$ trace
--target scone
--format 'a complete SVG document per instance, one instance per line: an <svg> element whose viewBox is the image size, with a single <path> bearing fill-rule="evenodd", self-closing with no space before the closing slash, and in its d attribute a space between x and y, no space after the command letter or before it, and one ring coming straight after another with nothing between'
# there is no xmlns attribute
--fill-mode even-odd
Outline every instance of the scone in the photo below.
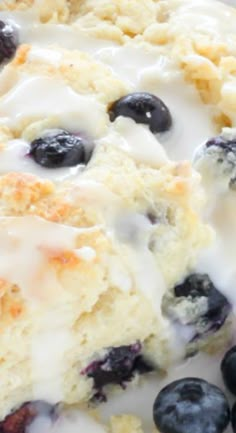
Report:
<svg viewBox="0 0 236 433"><path fill-rule="evenodd" d="M149 130L130 119L119 118L111 124L107 111L112 99L127 93L126 87L112 75L109 69L82 53L68 53L54 47L52 55L59 56L59 61L53 64L33 56L30 45L19 49L15 59L3 70L1 107L2 123L2 138L1 143L2 161L6 160L6 170L2 169L0 184L2 234L6 259L2 263L2 319L5 324L2 335L2 385L1 400L2 416L24 401L41 399L71 403L92 398L105 399L104 385L129 381L135 373L166 368L176 354L172 347L174 329L162 312L162 299L165 293L184 277L194 265L199 250L210 241L212 231L201 221L200 214L204 199L198 176L187 163L172 163ZM29 100L14 117L13 111L29 97L35 105L34 91L38 92L42 102L33 109ZM4 92L4 85L13 72L15 76L11 89ZM143 146L148 146L146 158L142 158ZM54 99L55 109L50 107L50 93ZM105 77L99 88L98 73ZM88 73L80 79L84 67ZM109 89L114 80L114 93ZM184 342L181 356L185 356ZM13 260L15 272L12 276Z"/></svg>
<svg viewBox="0 0 236 433"><path fill-rule="evenodd" d="M1 250L0 271L1 314L0 353L0 416L3 421L11 411L17 411L26 402L44 401L53 406L61 402L71 405L80 402L105 401L113 385L125 388L128 382L145 373L167 371L176 360L182 360L201 349L215 351L225 343L230 335L231 306L225 294L219 292L218 284L199 264L199 257L215 240L215 227L205 217L206 196L200 174L187 161L174 162L161 145L175 127L175 118L171 109L153 90L163 78L166 85L172 81L188 87L186 79L196 86L189 96L200 105L196 89L206 102L214 103L204 95L215 94L215 90L202 91L203 85L187 67L188 54L195 63L192 52L185 53L185 33L177 20L197 2L172 1L127 2L106 1L59 2L23 2L5 1L0 7L3 11L0 33L4 49L0 79L0 211ZM132 68L119 71L111 54L120 52L121 47L113 44L125 44L126 53L144 50L146 57L158 61L157 74L154 64L134 82L129 73ZM76 48L74 44L78 29L80 33L112 41L107 50L88 48L89 54ZM223 123L231 122L219 98L211 112L212 129L219 127L219 116ZM204 73L206 64L218 74L220 66L203 54L199 69ZM36 20L32 32L23 29L23 18ZM53 36L61 31L68 43L52 42ZM155 30L169 34L167 40L154 40ZM51 36L48 45L39 34L45 30ZM139 426L127 429L127 433L139 431ZM217 124L212 120L217 113Z"/></svg>

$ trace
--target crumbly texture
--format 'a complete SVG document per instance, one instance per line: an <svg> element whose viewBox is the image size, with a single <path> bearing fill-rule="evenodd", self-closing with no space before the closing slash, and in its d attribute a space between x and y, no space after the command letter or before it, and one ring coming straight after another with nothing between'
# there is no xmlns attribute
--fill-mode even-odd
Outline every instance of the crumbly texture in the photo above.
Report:
<svg viewBox="0 0 236 433"><path fill-rule="evenodd" d="M191 82L198 90L203 101L208 104L214 104L215 110L215 120L220 129L223 126L231 126L234 121L236 86L236 80L235 75L236 67L234 39L235 35L234 24L236 17L236 12L232 7L218 3L202 0L133 0L128 2L124 0L70 0L37 1L29 0L22 1L10 0L4 0L0 6L0 10L10 9L25 10L30 8L38 14L41 22L71 23L90 35L98 38L110 40L122 44L130 40L145 41L160 48L178 62L179 66L184 72L187 81Z"/></svg>
<svg viewBox="0 0 236 433"><path fill-rule="evenodd" d="M128 2L115 0L111 2L106 0L88 0L81 3L78 8L77 17L74 17L72 4L72 15L75 23L97 37L106 38L124 43L129 38L146 41L163 49L163 53L168 51L168 55L176 60L185 74L186 80L195 85L203 101L208 104L215 104L215 119L219 126L230 126L234 119L236 83L235 74L235 45L233 41L235 37L234 23L236 18L236 11L229 6L197 0L159 0L140 1L134 0ZM208 20L213 24L208 27Z"/></svg>
<svg viewBox="0 0 236 433"><path fill-rule="evenodd" d="M13 11L23 12L31 8L37 14L39 18L42 23L53 22L58 23L56 22L62 23L67 22L70 16L69 3L67 0L3 0L0 5L0 11L8 10Z"/></svg>

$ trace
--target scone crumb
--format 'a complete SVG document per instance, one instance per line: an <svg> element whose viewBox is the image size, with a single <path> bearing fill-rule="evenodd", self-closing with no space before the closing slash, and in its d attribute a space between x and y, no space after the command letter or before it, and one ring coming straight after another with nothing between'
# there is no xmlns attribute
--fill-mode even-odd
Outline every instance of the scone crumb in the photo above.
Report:
<svg viewBox="0 0 236 433"><path fill-rule="evenodd" d="M135 416L131 415L121 415L119 416L115 416L111 417L110 426L111 424L111 433L141 433L143 432L141 423L140 419Z"/></svg>
<svg viewBox="0 0 236 433"><path fill-rule="evenodd" d="M0 199L6 202L10 212L14 211L16 214L20 214L25 211L34 203L52 193L54 189L54 185L48 180L39 179L33 175L25 173L8 173L0 178Z"/></svg>

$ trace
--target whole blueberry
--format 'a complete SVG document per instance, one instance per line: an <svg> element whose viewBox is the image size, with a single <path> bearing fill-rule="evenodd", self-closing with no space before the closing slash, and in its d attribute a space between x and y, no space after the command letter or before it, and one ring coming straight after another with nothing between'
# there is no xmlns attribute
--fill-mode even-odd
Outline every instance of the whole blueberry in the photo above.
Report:
<svg viewBox="0 0 236 433"><path fill-rule="evenodd" d="M145 124L149 126L151 132L155 133L162 132L166 131L170 129L172 124L172 119L169 110L162 100L156 96L150 93L146 92L135 92L127 95L114 102L109 110L110 121L114 121L118 116L122 116L132 118L136 123Z"/></svg>
<svg viewBox="0 0 236 433"><path fill-rule="evenodd" d="M171 383L163 389L158 395L154 403L153 412L154 421L158 430L162 433L222 433L226 428L230 419L230 411L228 403L224 394L219 388L202 379L190 377L178 380Z"/></svg>
<svg viewBox="0 0 236 433"><path fill-rule="evenodd" d="M5 21L0 20L0 65L3 61L11 59L14 55L16 51L19 42L18 39L18 33L15 27L8 22L3 22Z"/></svg>
<svg viewBox="0 0 236 433"><path fill-rule="evenodd" d="M216 288L211 280L207 274L194 273L190 275L181 283L174 287L174 293L177 298L182 298L180 297L188 298L190 302L196 301L200 298L205 298L207 302L207 311L203 312L200 316L201 320L207 325L208 330L216 331L221 328L229 314L231 310L231 306L225 296Z"/></svg>
<svg viewBox="0 0 236 433"><path fill-rule="evenodd" d="M83 164L87 162L86 157L86 149L89 144L86 139L64 130L50 130L43 136L34 140L30 146L30 154L37 164L47 168L55 168L75 166L79 164Z"/></svg>
<svg viewBox="0 0 236 433"><path fill-rule="evenodd" d="M236 345L226 352L226 353L221 363L221 370L222 374L225 384L232 394L236 395Z"/></svg>
<svg viewBox="0 0 236 433"><path fill-rule="evenodd" d="M236 404L235 402L232 408L231 415L231 420L233 431L235 433L236 433Z"/></svg>

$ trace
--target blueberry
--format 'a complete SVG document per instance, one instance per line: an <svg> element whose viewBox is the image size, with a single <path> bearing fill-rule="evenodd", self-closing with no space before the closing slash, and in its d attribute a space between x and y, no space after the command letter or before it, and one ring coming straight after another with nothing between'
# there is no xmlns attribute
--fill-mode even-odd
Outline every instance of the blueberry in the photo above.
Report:
<svg viewBox="0 0 236 433"><path fill-rule="evenodd" d="M52 130L40 138L36 139L31 143L30 150L30 156L32 156L36 163L44 167L51 168L69 167L88 162L86 156L86 148L90 146L90 145L86 139L63 130Z"/></svg>
<svg viewBox="0 0 236 433"><path fill-rule="evenodd" d="M10 23L6 22L0 20L0 63L4 62L3 61L11 59L14 55L16 51L19 42L18 39L18 34L16 28L11 25Z"/></svg>
<svg viewBox="0 0 236 433"><path fill-rule="evenodd" d="M222 374L225 384L232 394L236 395L236 345L226 352L226 353L222 361L221 366L221 370Z"/></svg>
<svg viewBox="0 0 236 433"><path fill-rule="evenodd" d="M32 423L37 416L42 415L48 416L52 418L54 417L54 411L55 407L48 403L44 401L34 401L25 403L19 408L13 411L0 423L0 433L26 433L30 424Z"/></svg>
<svg viewBox="0 0 236 433"><path fill-rule="evenodd" d="M231 152L236 152L236 137L233 139L228 139L222 136L217 136L210 139L206 142L206 147L208 148L214 146L227 152L233 151Z"/></svg>
<svg viewBox="0 0 236 433"><path fill-rule="evenodd" d="M122 116L132 118L135 122L148 125L150 129L153 133L163 132L169 130L172 124L172 119L169 110L162 100L154 95L146 92L134 92L123 97L113 103L109 110L110 120L113 121L119 116Z"/></svg>
<svg viewBox="0 0 236 433"><path fill-rule="evenodd" d="M194 157L194 164L196 169L202 174L203 180L206 178L209 184L209 180L216 183L216 180L221 180L230 187L235 187L236 179L236 136L231 135L223 135L214 137L210 139L202 146L198 149Z"/></svg>
<svg viewBox="0 0 236 433"><path fill-rule="evenodd" d="M204 380L196 378L185 378L173 382L160 391L154 403L153 412L154 421L158 430L162 433L222 433L226 428L230 419L230 411L228 403L224 394L220 389Z"/></svg>
<svg viewBox="0 0 236 433"><path fill-rule="evenodd" d="M193 324L199 321L201 322L201 326L204 332L208 331L214 332L221 328L225 322L231 310L231 306L225 296L217 290L207 274L196 274L196 273L189 276L180 284L174 288L174 294L176 298L187 298L192 305L195 305L195 313L197 310L197 313L193 319L189 318L188 324Z"/></svg>
<svg viewBox="0 0 236 433"><path fill-rule="evenodd" d="M103 391L104 387L109 384L117 384L125 388L125 383L131 381L135 374L135 373L142 374L152 371L152 366L146 361L144 359L141 354L141 344L139 342L128 346L121 346L114 348L108 349L108 351L104 358L94 361L81 372L84 374L93 379L95 394L94 396L96 400L106 401L106 396Z"/></svg>
<svg viewBox="0 0 236 433"><path fill-rule="evenodd" d="M235 433L236 433L236 404L235 402L232 408L231 415L231 420L233 431Z"/></svg>

